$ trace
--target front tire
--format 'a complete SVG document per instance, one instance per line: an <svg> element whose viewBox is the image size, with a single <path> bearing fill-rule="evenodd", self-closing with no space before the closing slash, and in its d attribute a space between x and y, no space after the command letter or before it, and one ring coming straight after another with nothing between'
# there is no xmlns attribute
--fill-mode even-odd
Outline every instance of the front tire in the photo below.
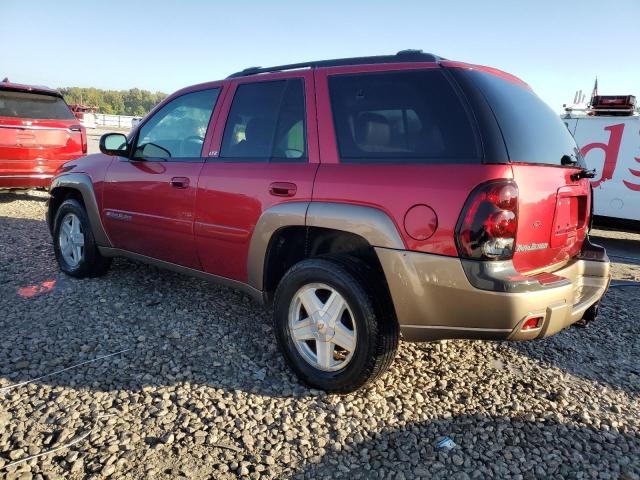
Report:
<svg viewBox="0 0 640 480"><path fill-rule="evenodd" d="M277 289L274 304L274 329L280 347L288 364L301 380L311 387L331 392L346 393L356 390L378 378L391 364L396 353L399 339L399 331L393 310L379 275L365 263L351 257L331 257L304 260L293 266L284 276Z"/></svg>
<svg viewBox="0 0 640 480"><path fill-rule="evenodd" d="M61 204L55 215L53 235L55 256L61 270L68 275L78 278L93 277L103 275L107 272L111 263L111 259L102 256L99 251L93 235L87 214L81 203L74 199L68 199Z"/></svg>

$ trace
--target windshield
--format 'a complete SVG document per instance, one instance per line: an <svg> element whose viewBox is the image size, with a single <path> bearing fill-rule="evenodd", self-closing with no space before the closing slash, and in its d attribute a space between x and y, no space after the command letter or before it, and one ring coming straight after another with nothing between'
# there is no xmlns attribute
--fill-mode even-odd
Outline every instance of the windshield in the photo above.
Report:
<svg viewBox="0 0 640 480"><path fill-rule="evenodd" d="M498 122L504 138L511 162L556 165L577 165L584 168L584 162L574 139L566 126L557 114L532 91L524 86L488 73L475 70L465 70L462 75L468 75L484 94Z"/></svg>
<svg viewBox="0 0 640 480"><path fill-rule="evenodd" d="M74 115L62 98L56 96L50 95L27 92L7 91L0 90L0 117L65 120L74 119Z"/></svg>

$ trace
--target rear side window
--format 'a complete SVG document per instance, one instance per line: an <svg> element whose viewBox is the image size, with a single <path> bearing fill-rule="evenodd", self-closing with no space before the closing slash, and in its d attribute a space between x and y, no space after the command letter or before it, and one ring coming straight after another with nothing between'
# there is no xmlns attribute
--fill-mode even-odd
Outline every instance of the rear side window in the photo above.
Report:
<svg viewBox="0 0 640 480"><path fill-rule="evenodd" d="M57 96L25 92L5 91L0 90L0 117L65 120L76 119L68 106L63 99Z"/></svg>
<svg viewBox="0 0 640 480"><path fill-rule="evenodd" d="M511 162L560 165L563 156L569 156L574 161L582 165L583 161L574 139L559 116L532 91L524 86L488 73L475 70L460 70L459 75L467 76L481 91L487 100L500 126Z"/></svg>
<svg viewBox="0 0 640 480"><path fill-rule="evenodd" d="M306 135L303 79L288 79L290 80L260 82L238 85L225 128L220 156L221 160L246 161L297 162L306 161L307 155L305 139Z"/></svg>
<svg viewBox="0 0 640 480"><path fill-rule="evenodd" d="M357 163L479 163L480 155L476 137L468 112L449 82L439 70L410 71L373 73L350 75L336 75L329 78L329 87L335 127L341 161Z"/></svg>

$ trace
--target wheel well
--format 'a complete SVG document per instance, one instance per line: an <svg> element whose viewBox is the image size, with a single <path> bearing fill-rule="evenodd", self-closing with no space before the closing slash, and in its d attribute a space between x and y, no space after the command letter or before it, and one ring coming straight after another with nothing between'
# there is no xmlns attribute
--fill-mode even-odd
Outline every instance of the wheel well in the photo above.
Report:
<svg viewBox="0 0 640 480"><path fill-rule="evenodd" d="M84 201L81 193L75 189L67 187L57 187L50 191L50 196L47 215L47 220L50 231L53 232L53 225L56 213L61 204L68 199L74 199L80 202L84 208Z"/></svg>
<svg viewBox="0 0 640 480"><path fill-rule="evenodd" d="M272 301L277 287L280 281L289 268L300 261L308 258L331 255L348 255L359 259L365 262L381 275L381 279L386 283L381 265L373 247L362 236L345 231L315 227L293 226L280 229L271 238L265 259L265 263L263 287L267 303Z"/></svg>

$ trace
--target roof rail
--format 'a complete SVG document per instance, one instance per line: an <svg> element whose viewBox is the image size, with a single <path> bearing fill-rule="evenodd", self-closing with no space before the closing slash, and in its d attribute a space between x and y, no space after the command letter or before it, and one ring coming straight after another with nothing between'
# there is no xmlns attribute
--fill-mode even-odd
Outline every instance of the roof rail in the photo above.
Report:
<svg viewBox="0 0 640 480"><path fill-rule="evenodd" d="M403 50L394 55L371 56L314 61L269 67L250 67L226 77L229 78L235 78L264 73L306 68L310 68L340 66L352 65L373 64L415 62L438 62L445 59L429 53L425 53L421 50Z"/></svg>

